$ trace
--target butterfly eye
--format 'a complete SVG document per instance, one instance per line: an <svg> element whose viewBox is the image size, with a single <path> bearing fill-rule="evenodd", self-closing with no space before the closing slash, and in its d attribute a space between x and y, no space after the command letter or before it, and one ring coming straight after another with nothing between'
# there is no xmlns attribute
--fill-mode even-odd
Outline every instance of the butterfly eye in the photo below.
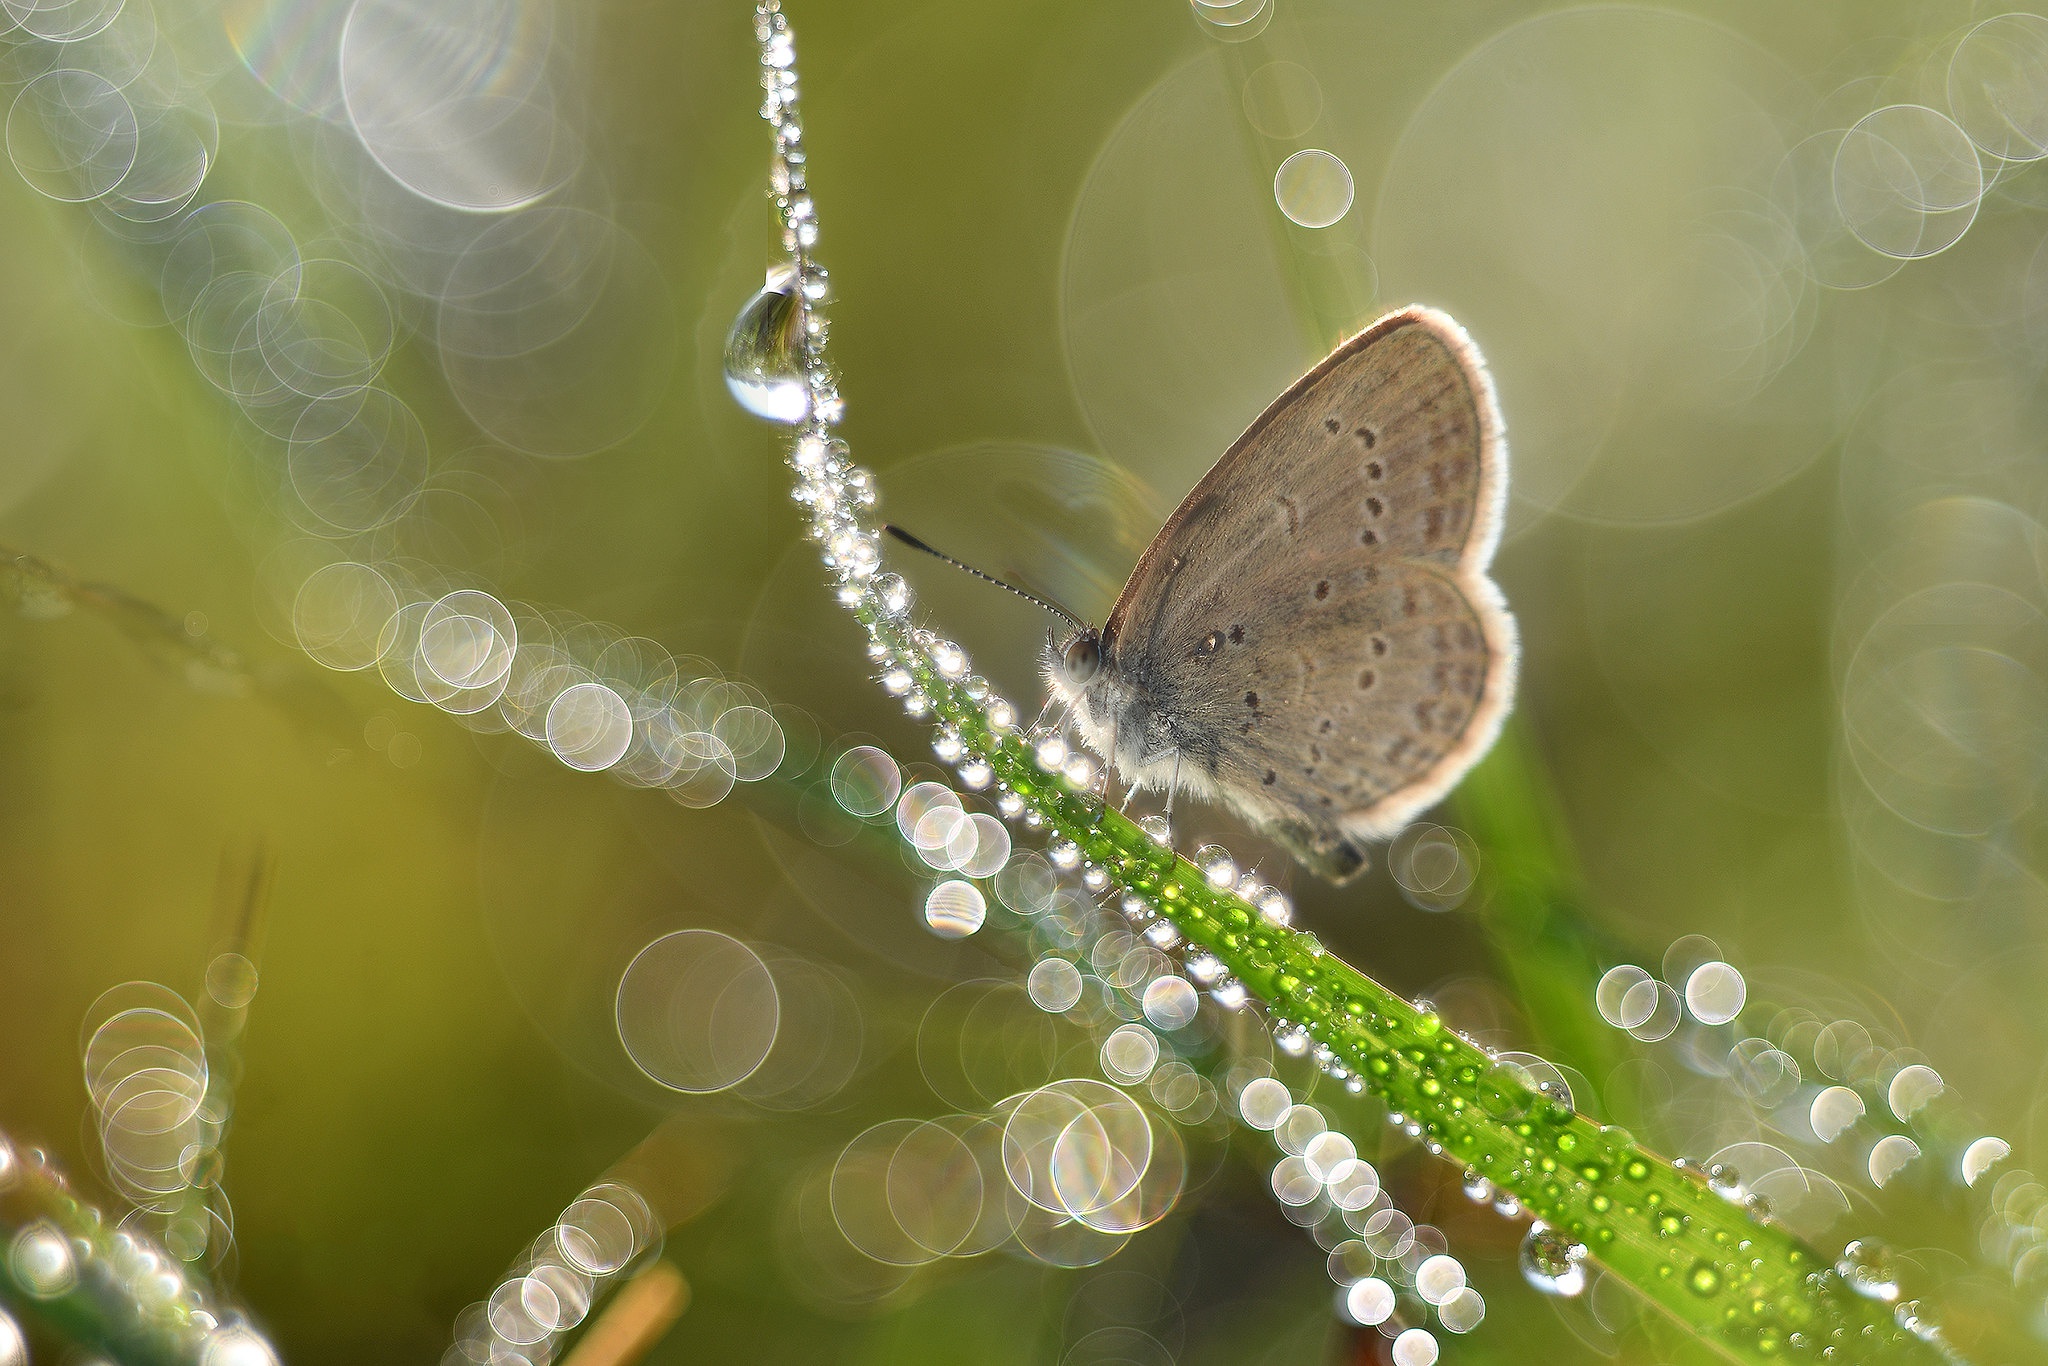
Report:
<svg viewBox="0 0 2048 1366"><path fill-rule="evenodd" d="M1079 636L1065 648L1062 665L1070 681L1077 684L1084 684L1090 681L1099 673L1102 662L1100 647L1097 639L1092 636Z"/></svg>

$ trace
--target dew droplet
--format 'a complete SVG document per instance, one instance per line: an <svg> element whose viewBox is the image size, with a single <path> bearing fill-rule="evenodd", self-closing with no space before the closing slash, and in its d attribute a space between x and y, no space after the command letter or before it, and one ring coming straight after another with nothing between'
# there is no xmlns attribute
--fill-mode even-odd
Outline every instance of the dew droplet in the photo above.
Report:
<svg viewBox="0 0 2048 1366"><path fill-rule="evenodd" d="M1522 1273L1529 1284L1542 1293L1562 1297L1576 1296L1585 1289L1586 1279L1583 1263L1587 1249L1558 1231L1539 1222L1532 1225L1521 1246L1519 1260Z"/></svg>
<svg viewBox="0 0 2048 1366"><path fill-rule="evenodd" d="M1865 1297L1888 1302L1896 1299L1899 1292L1898 1276L1894 1259L1889 1246L1875 1239L1859 1239L1846 1244L1834 1267L1853 1291Z"/></svg>
<svg viewBox="0 0 2048 1366"><path fill-rule="evenodd" d="M872 586L877 599L886 613L892 617L900 617L906 613L911 603L911 595L907 584L900 575L889 573L876 577Z"/></svg>
<svg viewBox="0 0 2048 1366"><path fill-rule="evenodd" d="M1703 1297L1710 1297L1719 1291L1721 1284L1721 1274L1712 1262L1702 1259L1694 1264L1687 1278L1687 1285L1692 1292Z"/></svg>
<svg viewBox="0 0 2048 1366"><path fill-rule="evenodd" d="M13 1278L31 1298L51 1299L67 1294L78 1282L78 1271L69 1242L61 1231L48 1222L38 1221L27 1226L16 1236L11 1250L10 1263Z"/></svg>
<svg viewBox="0 0 2048 1366"><path fill-rule="evenodd" d="M1194 861L1202 870L1211 887L1221 890L1229 888L1237 879L1237 870L1234 861L1226 849L1219 845L1203 845L1196 853Z"/></svg>
<svg viewBox="0 0 2048 1366"><path fill-rule="evenodd" d="M750 413L771 421L794 424L810 416L811 399L800 358L802 301L794 283L794 273L787 268L771 273L767 283L741 309L727 337L724 354L725 381L737 402Z"/></svg>

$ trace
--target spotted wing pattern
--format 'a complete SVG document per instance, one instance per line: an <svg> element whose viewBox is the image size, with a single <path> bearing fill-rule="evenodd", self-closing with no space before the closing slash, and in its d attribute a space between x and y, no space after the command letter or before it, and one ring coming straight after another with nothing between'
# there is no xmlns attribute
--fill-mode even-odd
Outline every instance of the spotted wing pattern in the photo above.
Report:
<svg viewBox="0 0 2048 1366"><path fill-rule="evenodd" d="M1515 628L1486 572L1498 537L1506 474L1501 422L1482 361L1458 325L1434 309L1410 308L1390 315L1347 342L1267 409L1188 496L1141 559L1104 628L1105 655L1139 697L1162 718L1195 782L1265 826L1323 872L1341 877L1363 863L1358 840L1385 837L1444 794L1492 742L1510 700L1516 656Z"/></svg>

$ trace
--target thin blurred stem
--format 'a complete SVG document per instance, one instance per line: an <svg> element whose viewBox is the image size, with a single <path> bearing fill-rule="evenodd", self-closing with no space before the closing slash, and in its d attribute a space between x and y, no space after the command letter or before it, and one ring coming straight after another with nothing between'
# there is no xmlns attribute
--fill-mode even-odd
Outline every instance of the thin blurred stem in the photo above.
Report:
<svg viewBox="0 0 2048 1366"><path fill-rule="evenodd" d="M144 648L153 657L177 670L196 689L242 696L253 690L252 678L240 654L211 638L201 620L193 616L180 617L115 585L81 579L46 559L12 547L0 545L0 596L12 601L23 616L42 618L61 616L78 607L99 614Z"/></svg>
<svg viewBox="0 0 2048 1366"><path fill-rule="evenodd" d="M1486 854L1481 917L1500 970L1514 989L1539 1048L1591 1074L1603 1074L1626 1059L1613 1031L1591 1006L1593 989L1606 967L1630 957L1617 945L1606 945L1583 913L1585 898L1577 861L1528 722L1519 715L1511 718L1489 755L1466 776L1452 801L1458 818Z"/></svg>
<svg viewBox="0 0 2048 1366"><path fill-rule="evenodd" d="M690 1286L681 1272L667 1262L655 1261L633 1277L617 1294L564 1360L563 1366L631 1366L644 1358L673 1327L690 1304Z"/></svg>

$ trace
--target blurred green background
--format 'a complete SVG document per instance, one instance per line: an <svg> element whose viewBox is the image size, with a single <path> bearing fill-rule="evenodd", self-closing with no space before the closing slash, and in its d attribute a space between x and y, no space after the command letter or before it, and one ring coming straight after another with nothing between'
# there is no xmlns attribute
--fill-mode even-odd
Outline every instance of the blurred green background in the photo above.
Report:
<svg viewBox="0 0 2048 1366"><path fill-rule="evenodd" d="M1515 498L1497 572L1526 641L1518 731L1584 878L1545 931L1594 965L1532 1005L1503 967L1482 898L1446 914L1411 907L1382 871L1341 892L1293 879L1301 921L1365 970L1506 1048L1597 1038L1599 1055L1555 1052L1581 1096L1663 1150L1699 1154L1767 1133L1666 1048L1635 1044L1590 1016L1596 971L1703 933L1749 977L1752 998L1859 1021L1935 1066L1960 1102L2024 1156L2047 1140L2043 776L2048 747L2043 360L2048 357L2047 172L1992 160L1967 208L1866 199L1821 209L1849 127L1892 104L1946 109L1959 35L1997 7L1856 0L1603 7L1272 0L1266 19L1226 25L1183 0L984 6L791 0L849 436L896 521L1099 618L1164 514L1256 412L1332 343L1388 307L1421 300L1457 315L1492 364L1511 436ZM184 657L95 610L0 619L0 1121L90 1179L96 1146L79 1071L80 1020L103 989L136 978L192 994L223 933L221 880L260 842L275 867L227 1163L240 1292L292 1362L436 1360L456 1318L581 1188L676 1113L677 1176L708 1208L668 1240L696 1300L652 1361L1301 1361L1374 1360L1382 1340L1333 1319L1323 1253L1264 1192L1264 1149L1211 1132L1178 1212L1098 1269L1062 1271L999 1255L878 1280L807 1245L800 1190L866 1125L957 1107L928 1074L933 1004L952 983L1020 974L1015 945L933 939L917 912L928 884L884 846L819 846L772 782L700 811L559 764L300 653L290 608L308 558L273 489L280 443L248 427L150 311L131 248L10 176L0 188L0 542L146 599L247 660L245 695L191 686ZM579 160L557 196L617 225L652 265L567 367L560 403L601 448L566 459L525 453L437 353L431 307L407 305L384 383L409 403L467 499L412 546L505 599L565 608L710 662L811 718L817 749L872 736L910 764L927 739L880 697L788 502L778 434L734 406L719 373L725 329L775 256L747 5L565 3L552 14L554 94ZM644 943L681 926L709 926L804 961L860 1048L839 1088L797 1109L666 1095L632 1070L610 1022L619 972ZM1453 1174L1411 1158L1396 1166L1409 1212L1445 1227L1491 1307L1455 1360L1680 1359L1689 1353L1598 1296L1553 1303L1519 1284L1512 1229L1460 1200ZM273 109L228 36L249 14L165 10L223 117L208 196L254 200L332 256L360 248L319 139ZM1882 1225L1952 1289L1953 1314L2040 1318L2041 1282L2014 1285L1968 1213L1931 1182L1877 1193L1853 1155L1800 1150L1848 1192L1836 1240ZM1033 700L1044 622L1028 607L915 564L922 599L1011 698ZM1275 169L1302 147L1341 158L1356 195L1331 227L1300 227L1275 205ZM1891 132L1872 164L1918 173L1954 150L1925 122ZM322 6L303 0L258 15L313 47ZM1904 261L1861 244L1902 230L1940 253ZM1251 847L1224 816L1197 811L1185 831Z"/></svg>

